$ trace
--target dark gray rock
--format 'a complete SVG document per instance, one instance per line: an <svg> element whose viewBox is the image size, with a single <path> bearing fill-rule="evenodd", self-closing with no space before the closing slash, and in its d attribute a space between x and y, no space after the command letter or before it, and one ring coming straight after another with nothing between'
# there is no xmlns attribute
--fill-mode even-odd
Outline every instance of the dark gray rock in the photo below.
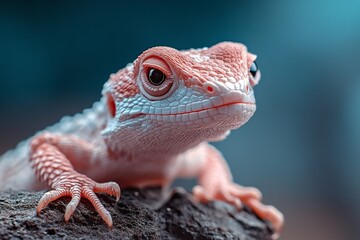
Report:
<svg viewBox="0 0 360 240"><path fill-rule="evenodd" d="M124 190L118 204L113 198L106 195L100 195L99 198L112 215L114 224L113 228L109 229L87 200L82 200L69 222L64 222L64 213L66 205L71 198L63 198L50 204L42 212L40 216L36 216L35 207L44 192L28 192L14 191L0 192L0 239L124 239L238 239L247 240L262 239L266 240L271 239L271 229L269 225L258 218L247 208L238 212L231 206L221 202L214 202L207 204L194 203L191 199L191 195L183 191L175 191L167 201L160 204L161 191L157 188L150 188L141 190L135 189Z"/></svg>

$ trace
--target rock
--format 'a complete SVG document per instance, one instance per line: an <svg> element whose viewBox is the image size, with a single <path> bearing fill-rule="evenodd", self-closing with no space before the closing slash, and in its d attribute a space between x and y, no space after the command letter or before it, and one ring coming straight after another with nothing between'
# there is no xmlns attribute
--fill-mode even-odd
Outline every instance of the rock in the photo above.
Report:
<svg viewBox="0 0 360 240"><path fill-rule="evenodd" d="M37 216L35 210L38 201L45 192L34 192L12 191L0 192L0 239L44 239L57 239L61 238L72 239L231 239L252 240L259 239L270 240L272 232L269 224L259 219L246 207L239 212L229 205L221 202L212 202L208 204L194 203L191 199L191 195L183 190L174 191L165 202L161 202L161 192L159 188L148 188L143 190L135 189L124 190L119 202L115 202L114 198L106 195L99 195L100 200L112 215L114 224L113 228L109 229L91 205L89 201L82 199L74 214L68 223L64 223L64 214L66 205L71 198L63 198L50 204Z"/></svg>

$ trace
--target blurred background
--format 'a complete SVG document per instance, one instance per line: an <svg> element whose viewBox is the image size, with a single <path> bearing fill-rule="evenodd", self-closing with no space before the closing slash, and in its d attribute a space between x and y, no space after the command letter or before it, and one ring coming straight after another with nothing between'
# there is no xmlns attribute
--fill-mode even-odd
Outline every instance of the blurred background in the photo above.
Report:
<svg viewBox="0 0 360 240"><path fill-rule="evenodd" d="M221 150L230 165L236 181L244 185L255 186L262 190L265 202L276 206L285 214L286 223L282 239L298 240L311 239L322 240L359 239L360 187L360 1L304 1L200 1L169 3L153 0L144 2L96 1L9 1L0 3L0 154L13 147L21 140L30 136L36 131L56 122L64 115L71 115L90 106L99 99L102 87L109 75L131 62L143 51L151 46L164 45L182 49L205 47L226 40L244 43L250 51L258 55L257 61L262 73L261 82L255 89L258 106L257 112L247 125L233 132L226 141L213 144Z"/></svg>

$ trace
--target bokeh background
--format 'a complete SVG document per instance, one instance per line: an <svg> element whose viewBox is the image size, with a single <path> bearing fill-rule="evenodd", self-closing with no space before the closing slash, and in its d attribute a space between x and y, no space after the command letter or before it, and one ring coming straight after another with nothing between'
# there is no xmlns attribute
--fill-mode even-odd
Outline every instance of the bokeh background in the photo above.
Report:
<svg viewBox="0 0 360 240"><path fill-rule="evenodd" d="M312 239L319 240L360 239L359 229L360 199L360 1L305 0L301 1L182 1L169 3L153 0L149 1L7 1L0 4L0 154L15 146L18 141L55 122L65 115L71 115L87 107L100 98L101 87L110 74L134 60L144 50L155 45L166 45L181 49L210 46L220 41L228 40L245 43L251 52L258 54L258 64L262 72L261 82L255 89L258 105L258 109L252 120L242 128L233 132L227 140L214 144L222 151L232 169L236 181L244 185L256 186L263 191L264 201L278 207L286 215L286 224L282 239L299 240Z"/></svg>

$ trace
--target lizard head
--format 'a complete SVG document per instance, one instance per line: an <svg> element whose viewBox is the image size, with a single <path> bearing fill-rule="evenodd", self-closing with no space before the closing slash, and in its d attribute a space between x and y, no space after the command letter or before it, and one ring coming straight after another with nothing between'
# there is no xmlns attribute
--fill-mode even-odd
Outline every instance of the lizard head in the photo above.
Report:
<svg viewBox="0 0 360 240"><path fill-rule="evenodd" d="M108 141L114 140L113 135L123 135L116 138L125 141L144 141L144 148L149 141L157 140L161 146L166 146L170 141L174 145L174 138L180 147L183 142L194 145L202 141L211 141L223 139L231 130L238 128L249 120L256 109L253 86L257 84L260 78L260 73L255 63L256 56L248 52L245 46L239 43L223 42L208 48L180 51L167 47L157 47L151 48L142 53L134 62L110 77L109 81L105 85L103 93L105 97L109 111L109 123L102 133Z"/></svg>

